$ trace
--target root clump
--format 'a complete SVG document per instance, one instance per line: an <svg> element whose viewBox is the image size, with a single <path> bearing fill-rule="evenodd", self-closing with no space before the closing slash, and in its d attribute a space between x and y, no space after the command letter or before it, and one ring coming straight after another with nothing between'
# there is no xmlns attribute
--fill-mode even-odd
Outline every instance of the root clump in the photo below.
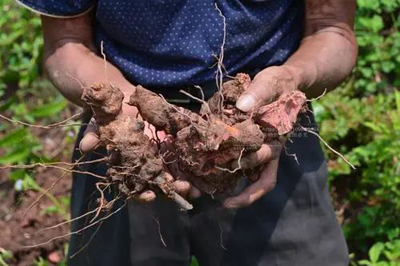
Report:
<svg viewBox="0 0 400 266"><path fill-rule="evenodd" d="M262 107L249 113L244 113L235 107L236 102L240 96L252 84L249 76L245 74L238 74L235 78L224 83L221 89L210 98L207 102L192 96L202 102L202 107L199 114L190 111L181 107L175 106L169 103L162 97L138 85L130 98L129 104L138 108L143 119L155 126L156 130L162 130L173 136L178 160L179 167L186 172L191 173L192 178L191 182L202 191L210 194L227 192L234 187L238 179L244 175L251 175L252 169L232 169L231 164L236 161L240 162L242 156L260 149L263 143L291 131L299 113L303 108L306 102L306 96L300 92L296 92L285 94L271 104ZM257 122L258 117L262 114L264 109L272 115L262 127ZM278 133L271 136L271 131Z"/></svg>
<svg viewBox="0 0 400 266"><path fill-rule="evenodd" d="M128 104L137 107L141 118L135 118L122 113L123 95L118 88L110 84L100 83L84 89L82 99L92 110L97 123L100 141L107 148L109 168L107 174L110 183L115 184L122 193L128 197L136 195L146 190L155 190L159 189L168 196L178 202L182 207L190 205L175 193L172 182L166 179L163 170L163 155L154 148L151 139L144 134L145 120L159 130L174 137L174 152L180 169L191 174L191 182L202 191L211 194L228 192L234 188L239 178L244 175L251 176L258 169L248 169L240 167L232 170L232 164L237 161L240 166L240 158L248 153L254 152L261 148L262 144L291 131L300 111L304 109L306 98L302 92L296 92L284 94L274 102L249 113L244 113L235 107L236 102L245 90L249 88L251 80L247 74L239 74L234 78L222 84L222 88L207 101L191 95L187 95L203 103L200 112L196 113L186 109L167 102L163 97L152 92L139 85L131 96ZM265 113L269 114L269 119L263 119L262 127L256 120L263 114L265 118ZM271 136L272 131L277 133Z"/></svg>

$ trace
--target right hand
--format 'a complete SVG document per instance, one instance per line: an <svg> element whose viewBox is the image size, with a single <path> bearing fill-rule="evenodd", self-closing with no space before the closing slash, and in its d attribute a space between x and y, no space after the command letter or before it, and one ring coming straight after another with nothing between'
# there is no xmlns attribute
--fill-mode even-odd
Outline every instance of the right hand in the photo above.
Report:
<svg viewBox="0 0 400 266"><path fill-rule="evenodd" d="M200 191L192 186L187 177L179 169L177 163L164 164L165 173L165 177L169 182L173 182L175 187L175 191L184 197L199 197ZM98 148L101 144L95 119L92 117L84 133L84 135L79 145L81 152L85 154ZM162 131L158 131L151 125L145 122L145 127L144 134L148 136L152 140L156 131L158 139L164 143L162 152L165 153L169 149L173 147L168 136ZM154 192L150 190L146 190L137 196L136 199L143 202L150 202L154 201L156 196ZM124 103L123 106L123 113L137 118L138 112L137 108L128 105ZM164 161L168 161L172 158L164 158ZM158 145L153 145L156 150ZM173 152L169 154L174 154Z"/></svg>

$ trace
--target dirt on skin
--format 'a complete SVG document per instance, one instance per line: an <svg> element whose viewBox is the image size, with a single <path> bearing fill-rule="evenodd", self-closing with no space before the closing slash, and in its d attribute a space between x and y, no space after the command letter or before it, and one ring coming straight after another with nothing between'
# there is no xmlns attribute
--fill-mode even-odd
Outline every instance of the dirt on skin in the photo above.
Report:
<svg viewBox="0 0 400 266"><path fill-rule="evenodd" d="M137 86L130 98L129 104L138 108L141 118L134 118L121 113L123 94L119 89L109 84L96 84L84 90L82 99L92 110L98 126L99 136L102 144L108 149L110 169L107 174L110 183L117 184L121 191L128 197L142 192L146 190L154 190L156 186L173 199L174 194L173 187L163 176L163 156L152 147L150 139L144 135L144 120L151 124L158 130L162 130L174 138L175 151L178 165L183 170L192 174L191 182L202 191L211 194L228 192L234 188L238 179L244 174L250 176L257 170L241 168L232 169L231 165L235 162L240 162L240 158L248 153L257 151L265 141L271 140L271 128L277 132L274 138L291 131L299 113L307 100L302 92L295 92L282 95L272 106L264 106L259 109L249 113L244 113L235 107L235 103L245 90L249 88L251 80L247 74L239 74L234 78L224 83L220 91L213 96L206 102L199 99L203 104L199 114L187 110L169 103L165 99L141 86ZM264 123L263 127L256 123L260 114L259 110L269 111L271 115L271 122ZM274 124L275 120L285 120Z"/></svg>
<svg viewBox="0 0 400 266"><path fill-rule="evenodd" d="M221 90L211 97L207 102L203 102L200 115L168 103L158 95L138 86L132 95L129 104L137 107L143 119L155 126L157 130L162 130L173 136L179 165L181 169L192 174L191 182L202 191L211 194L217 193L219 194L231 191L235 186L238 179L244 175L249 176L256 176L258 169L233 168L230 166L242 156L260 149L263 143L291 131L299 113L302 109L306 101L305 95L300 92L293 92L282 95L276 102L249 113L244 113L235 107L236 101L250 86L251 80L247 74L238 74L235 78L224 83ZM266 120L262 127L256 122L260 114L259 110L271 110L278 110L274 113L270 112L271 119ZM271 131L277 132L271 139ZM272 123L276 120L281 120L280 123Z"/></svg>
<svg viewBox="0 0 400 266"><path fill-rule="evenodd" d="M156 151L152 146L149 138L143 134L144 130L144 122L131 116L125 115L122 112L123 93L118 89L110 84L93 84L90 89L85 89L82 98L92 109L97 125L101 143L105 146L108 151L110 167L107 174L112 181L119 182L120 189L129 194L134 194L143 190L146 184L161 173L163 166L161 157L157 156Z"/></svg>
<svg viewBox="0 0 400 266"><path fill-rule="evenodd" d="M163 172L163 163L162 156L158 153L149 137L144 134L144 121L122 113L122 109L123 93L117 88L110 84L100 83L84 89L82 99L92 110L98 128L98 132L101 144L105 146L108 154L108 163L109 167L107 171L108 180L103 180L100 184L104 187L111 185L116 186L126 199L139 194L147 190L158 191L160 190L170 198L176 201L185 210L192 209L191 205L174 191L172 180L167 180L165 172Z"/></svg>
<svg viewBox="0 0 400 266"><path fill-rule="evenodd" d="M67 242L68 238L57 239L45 245L34 248L24 248L24 246L45 242L50 239L68 233L70 225L66 224L55 229L33 234L47 227L56 225L66 220L66 216L58 213L46 212L47 209L54 206L53 202L47 197L43 197L40 202L29 211L23 220L22 218L24 213L31 204L39 197L41 193L37 191L29 190L23 193L15 191L14 186L8 178L8 173L5 171L0 171L0 247L13 253L13 258L6 261L9 265L22 266L29 266L40 257L48 260L53 265L57 265L63 258L64 246ZM40 187L47 188L59 178L63 171L52 169L38 169L35 178ZM71 182L69 174L59 182L52 191L51 194L58 199L63 196L69 197ZM68 206L65 206L67 213L69 212Z"/></svg>

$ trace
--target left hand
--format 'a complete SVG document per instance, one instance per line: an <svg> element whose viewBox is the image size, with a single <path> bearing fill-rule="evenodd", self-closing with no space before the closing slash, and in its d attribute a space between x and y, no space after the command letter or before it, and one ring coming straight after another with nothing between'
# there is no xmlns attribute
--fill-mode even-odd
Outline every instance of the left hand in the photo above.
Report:
<svg viewBox="0 0 400 266"><path fill-rule="evenodd" d="M238 195L229 198L224 201L224 207L233 209L247 207L269 192L275 187L280 154L283 148L283 141L274 140L266 143L256 152L244 156L241 160L241 165L250 168L260 165L264 165L260 173L259 179L254 183L249 186ZM269 103L277 99L282 93L298 89L295 79L294 73L286 66L281 66L277 67L271 67L267 68L256 75L250 87L239 99L235 106L245 112L252 111L261 106ZM263 120L262 115L260 120Z"/></svg>
<svg viewBox="0 0 400 266"><path fill-rule="evenodd" d="M192 186L190 182L187 179L181 178L169 169L168 165L164 165L164 177L168 182L173 183L176 192L184 197L193 195L198 196L198 190ZM92 118L85 131L82 139L80 142L79 147L82 153L87 153L96 149L101 143L99 137L98 127L94 118ZM168 141L169 137L165 133L164 131L158 131L149 123L145 122L144 133L150 140L156 138L155 134L157 134L157 138L163 143L169 143ZM151 190L147 190L134 197L134 199L143 202L151 202L155 200L156 194ZM138 117L138 112L137 108L128 105L124 103L122 107L123 114L128 115L134 117ZM125 99L129 99L130 95L130 91L125 95ZM157 153L158 151L158 146L154 144L153 147Z"/></svg>

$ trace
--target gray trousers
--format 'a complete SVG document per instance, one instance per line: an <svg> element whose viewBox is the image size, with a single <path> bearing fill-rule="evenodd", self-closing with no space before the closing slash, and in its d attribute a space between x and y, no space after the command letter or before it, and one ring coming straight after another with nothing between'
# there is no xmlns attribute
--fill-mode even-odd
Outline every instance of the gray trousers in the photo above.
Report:
<svg viewBox="0 0 400 266"><path fill-rule="evenodd" d="M336 220L328 191L327 180L327 169L323 153L318 139L309 133L286 142L287 154L296 154L299 164L284 152L281 155L276 188L250 207L236 211L223 209L219 200L204 196L193 202L194 209L188 212L181 212L174 203L160 197L152 204L139 204L132 201L125 206L123 202L115 203L114 210L123 207L120 211L102 222L78 234L72 234L70 244L68 265L75 266L82 265L189 266L193 254L202 266L339 266L348 265L348 251L342 232ZM96 200L99 196L94 186L96 179L88 175L74 174L71 205L72 217L77 217L98 206ZM79 167L84 171L88 171L105 176L106 164L92 164ZM72 223L71 230L76 231L88 224L91 216ZM105 155L92 153L86 156L85 160L92 160ZM77 141L82 138L83 127ZM75 152L74 157L80 157L79 152ZM302 118L303 123L309 123L307 119ZM109 200L113 197L110 193Z"/></svg>

